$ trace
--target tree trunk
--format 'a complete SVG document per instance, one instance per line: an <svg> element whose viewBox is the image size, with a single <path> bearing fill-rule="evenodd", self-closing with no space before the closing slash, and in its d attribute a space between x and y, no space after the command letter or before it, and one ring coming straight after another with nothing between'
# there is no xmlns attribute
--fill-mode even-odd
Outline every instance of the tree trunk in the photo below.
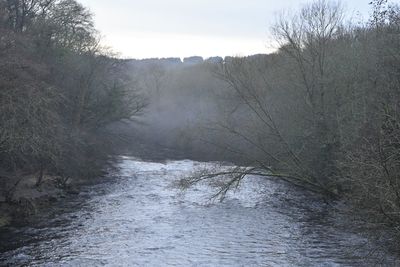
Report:
<svg viewBox="0 0 400 267"><path fill-rule="evenodd" d="M44 168L42 162L40 166L39 176L37 177L36 186L36 187L40 187L42 183L44 174Z"/></svg>

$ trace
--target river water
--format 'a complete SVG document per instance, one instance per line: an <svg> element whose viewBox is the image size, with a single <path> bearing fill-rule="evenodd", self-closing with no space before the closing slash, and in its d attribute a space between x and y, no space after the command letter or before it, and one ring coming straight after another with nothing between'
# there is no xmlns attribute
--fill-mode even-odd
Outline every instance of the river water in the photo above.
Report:
<svg viewBox="0 0 400 267"><path fill-rule="evenodd" d="M339 204L329 205L317 197L286 184L270 181L260 177L248 177L235 192L229 193L223 203L209 200L214 190L206 185L200 185L184 193L174 186L174 181L191 173L195 169L213 164L190 161L145 162L134 158L121 157L115 172L98 184L84 187L79 195L67 198L51 210L42 213L29 226L4 229L0 234L0 265L9 266L370 266L376 264L395 266L400 263L394 256L384 251L380 247L347 223Z"/></svg>

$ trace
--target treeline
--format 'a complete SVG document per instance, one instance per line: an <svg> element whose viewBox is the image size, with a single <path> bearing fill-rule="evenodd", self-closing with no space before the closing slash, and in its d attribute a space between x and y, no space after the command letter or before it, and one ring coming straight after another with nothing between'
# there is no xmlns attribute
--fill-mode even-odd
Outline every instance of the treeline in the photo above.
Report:
<svg viewBox="0 0 400 267"><path fill-rule="evenodd" d="M99 35L94 27L91 13L75 0L0 0L0 178L2 194L8 201L12 201L13 191L27 174L34 175L37 179L36 183L39 187L45 174L57 177L62 185L70 180L79 177L89 178L99 174L107 157L110 146L110 139L104 129L112 122L129 119L140 114L145 106L145 102L135 89L133 81L126 71L123 61L116 59L113 54L99 44Z"/></svg>
<svg viewBox="0 0 400 267"><path fill-rule="evenodd" d="M223 62L206 62L192 66L167 68L161 64L147 65L139 81L153 100L146 118L146 124L139 129L147 139L170 148L180 149L189 158L231 160L248 167L232 169L229 182L221 184L220 193L224 193L248 175L260 174L286 181L333 198L344 198L353 202L355 208L377 223L387 223L400 233L400 6L381 0L371 1L371 17L365 22L354 23L346 18L345 12L339 3L322 0L318 0L305 6L296 13L281 13L271 32L280 46L276 53L238 58L225 58ZM215 178L219 173L203 173L189 179L184 179L182 185L189 186L196 182Z"/></svg>

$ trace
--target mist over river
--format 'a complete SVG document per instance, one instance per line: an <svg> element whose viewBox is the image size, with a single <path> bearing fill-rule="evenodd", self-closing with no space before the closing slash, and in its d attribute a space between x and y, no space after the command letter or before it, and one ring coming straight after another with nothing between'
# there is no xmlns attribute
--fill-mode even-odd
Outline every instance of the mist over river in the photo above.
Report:
<svg viewBox="0 0 400 267"><path fill-rule="evenodd" d="M98 184L84 187L78 196L71 196L51 210L40 213L30 226L4 228L0 233L0 265L11 266L365 266L378 263L393 266L399 263L394 256L382 250L380 246L350 227L342 210L342 204L329 205L318 197L286 184L259 177L250 177L243 182L237 191L229 193L223 202L209 201L214 189L204 185L200 185L184 193L174 186L174 182L198 168L210 166L214 164L189 161L146 162L130 157L120 157L116 170Z"/></svg>

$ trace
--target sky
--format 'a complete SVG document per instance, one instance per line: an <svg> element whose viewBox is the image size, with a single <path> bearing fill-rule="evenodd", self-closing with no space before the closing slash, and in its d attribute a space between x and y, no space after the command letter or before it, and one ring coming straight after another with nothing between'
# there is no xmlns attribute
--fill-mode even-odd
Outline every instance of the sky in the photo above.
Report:
<svg viewBox="0 0 400 267"><path fill-rule="evenodd" d="M96 27L101 33L104 45L109 46L123 58L151 58L201 56L205 58L216 56L242 56L261 53L267 53L273 51L273 44L269 31L278 12L289 9L294 11L307 1L297 0L78 0L93 13ZM368 17L370 0L341 0L349 16L357 20Z"/></svg>

